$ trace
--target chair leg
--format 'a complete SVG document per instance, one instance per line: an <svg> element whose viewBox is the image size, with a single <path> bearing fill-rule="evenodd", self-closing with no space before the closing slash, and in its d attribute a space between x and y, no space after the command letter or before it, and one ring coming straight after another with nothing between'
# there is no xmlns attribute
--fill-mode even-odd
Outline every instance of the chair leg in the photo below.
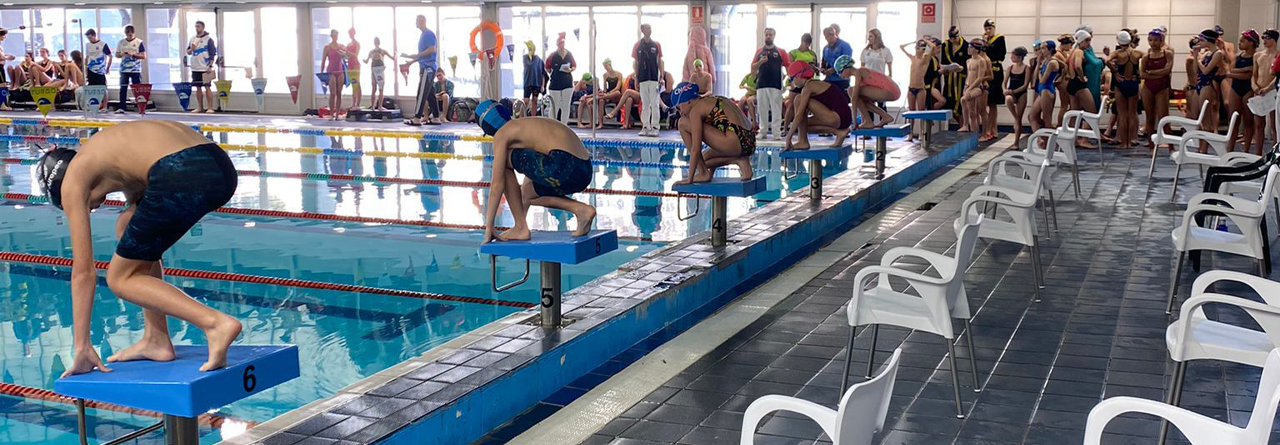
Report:
<svg viewBox="0 0 1280 445"><path fill-rule="evenodd" d="M1039 200L1042 211L1042 215L1044 220L1044 224L1042 229L1047 239L1051 239L1049 232L1050 217L1048 211L1048 205L1046 201L1042 196Z"/></svg>
<svg viewBox="0 0 1280 445"><path fill-rule="evenodd" d="M947 341L948 349L948 356L953 386L953 393L956 405L957 412L956 417L960 419L964 419L964 413L959 389L958 370L956 364L956 356L954 343L951 341Z"/></svg>
<svg viewBox="0 0 1280 445"><path fill-rule="evenodd" d="M851 326L850 331L848 345L848 352L847 350L845 365L842 372L841 397L848 388L848 377L851 370L852 360L852 355L854 351L854 343L856 336L856 327Z"/></svg>
<svg viewBox="0 0 1280 445"><path fill-rule="evenodd" d="M1273 198L1275 206L1276 219L1277 223L1278 231L1277 229L1278 238L1280 238L1280 197Z"/></svg>
<svg viewBox="0 0 1280 445"><path fill-rule="evenodd" d="M875 350L878 339L878 333L879 325L872 325L872 333L871 342L868 354L868 362L865 377L869 379L872 376Z"/></svg>
<svg viewBox="0 0 1280 445"><path fill-rule="evenodd" d="M1180 402L1180 398L1186 369L1187 361L1177 362L1172 383L1172 388L1167 398L1167 404L1174 406L1178 406ZM1161 429L1158 444L1162 445L1166 443L1169 431L1169 426L1167 420L1161 420Z"/></svg>
<svg viewBox="0 0 1280 445"><path fill-rule="evenodd" d="M1171 194L1170 198L1170 202L1175 201L1176 195L1179 179L1181 165L1177 163L1175 170L1175 174L1173 178L1173 185Z"/></svg>
<svg viewBox="0 0 1280 445"><path fill-rule="evenodd" d="M1038 237L1033 236L1033 242L1030 250L1032 262L1033 274L1035 287L1034 297L1035 295L1035 302L1041 302L1041 291L1044 287L1044 282L1041 267L1041 261L1038 243Z"/></svg>
<svg viewBox="0 0 1280 445"><path fill-rule="evenodd" d="M1078 201L1081 197L1080 186L1080 182L1078 172L1078 166L1074 163L1071 165L1072 171L1075 196Z"/></svg>
<svg viewBox="0 0 1280 445"><path fill-rule="evenodd" d="M1050 208L1050 212L1052 216L1053 220L1053 224L1054 232L1058 232L1059 228L1056 216L1056 200L1053 192L1051 188L1048 188Z"/></svg>
<svg viewBox="0 0 1280 445"><path fill-rule="evenodd" d="M1263 260L1261 259L1255 259L1255 263L1257 268L1258 276L1263 278L1267 278L1268 272Z"/></svg>
<svg viewBox="0 0 1280 445"><path fill-rule="evenodd" d="M976 364L976 350L974 349L973 342L974 331L971 325L971 319L965 319L964 322L966 332L965 334L967 345L969 352L971 369L973 376L974 392L981 392L980 378L978 374L978 370Z"/></svg>
<svg viewBox="0 0 1280 445"><path fill-rule="evenodd" d="M1175 304L1178 285L1179 284L1180 274L1187 257L1187 252L1180 252L1174 268L1170 285L1168 302L1166 310L1166 315L1172 315Z"/></svg>
<svg viewBox="0 0 1280 445"><path fill-rule="evenodd" d="M1154 176L1154 172L1156 164L1157 156L1160 149L1160 145L1155 145L1152 150L1152 154L1148 179L1152 179Z"/></svg>

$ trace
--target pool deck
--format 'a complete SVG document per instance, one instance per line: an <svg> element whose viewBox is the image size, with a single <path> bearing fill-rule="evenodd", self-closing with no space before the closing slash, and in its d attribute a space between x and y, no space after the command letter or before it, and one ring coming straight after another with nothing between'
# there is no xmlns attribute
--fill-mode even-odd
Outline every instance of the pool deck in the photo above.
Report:
<svg viewBox="0 0 1280 445"><path fill-rule="evenodd" d="M966 276L982 391L974 394L967 365L959 366L966 419L956 419L944 340L936 335L886 327L881 329L875 364L882 364L895 347L904 352L884 431L875 435L876 444L1080 444L1088 411L1105 397L1128 396L1162 400L1172 371L1163 337L1170 318L1163 314L1174 254L1169 232L1181 219L1187 198L1202 188L1195 173L1183 172L1177 205L1169 202L1173 164L1162 156L1155 180L1147 181L1149 151L1105 150L1100 165L1097 150L1081 150L1082 200L1073 198L1068 170L1054 172L1060 230L1041 246L1047 284L1042 302L1031 303L1030 255L1011 243L980 241ZM853 276L863 267L878 264L885 251L898 246L915 246L937 252L949 251L956 241L951 222L959 215L961 203L986 175L981 161L999 149L987 148L956 168L654 351L538 424L509 425L477 443L626 445L738 443L744 411L753 400L768 393L794 396L835 408L849 329L845 309L853 291ZM1197 361L1189 365L1182 407L1240 426L1248 420L1261 369L1215 361ZM795 414L768 416L757 426L756 444L830 444L816 424ZM1127 415L1110 422L1104 444L1154 444L1160 423L1152 417ZM1205 270L1222 269L1253 273L1252 262L1239 256L1206 254ZM870 339L868 330L859 330L850 384L862 381ZM1205 308L1211 318L1246 326L1252 321L1242 312ZM1183 273L1184 290L1197 274ZM1176 432L1169 443L1186 443ZM957 347L960 358L968 358L965 347Z"/></svg>

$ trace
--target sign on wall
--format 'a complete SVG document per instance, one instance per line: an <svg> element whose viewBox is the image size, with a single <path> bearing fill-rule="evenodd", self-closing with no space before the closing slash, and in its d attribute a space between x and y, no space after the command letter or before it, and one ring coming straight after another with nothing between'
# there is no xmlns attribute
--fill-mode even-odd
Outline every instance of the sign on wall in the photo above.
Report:
<svg viewBox="0 0 1280 445"><path fill-rule="evenodd" d="M935 23L936 17L936 3L923 3L921 6L921 23Z"/></svg>
<svg viewBox="0 0 1280 445"><path fill-rule="evenodd" d="M691 23L695 25L700 25L704 23L705 19L705 10L703 6L691 6L690 11L690 15Z"/></svg>

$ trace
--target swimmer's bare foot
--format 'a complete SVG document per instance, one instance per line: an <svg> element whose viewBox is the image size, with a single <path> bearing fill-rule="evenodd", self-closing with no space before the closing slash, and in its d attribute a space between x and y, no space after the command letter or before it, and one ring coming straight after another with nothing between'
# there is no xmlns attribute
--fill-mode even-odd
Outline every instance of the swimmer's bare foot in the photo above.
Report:
<svg viewBox="0 0 1280 445"><path fill-rule="evenodd" d="M584 208L573 214L578 221L578 228L571 234L574 236L583 236L588 234L592 228L593 221L596 215L596 209L589 205L583 205Z"/></svg>
<svg viewBox="0 0 1280 445"><path fill-rule="evenodd" d="M710 169L706 169L701 172L694 175L690 178L692 183L703 183L711 181L713 178L714 171Z"/></svg>
<svg viewBox="0 0 1280 445"><path fill-rule="evenodd" d="M527 225L520 224L498 234L496 239L504 241L525 240L531 239L531 232Z"/></svg>
<svg viewBox="0 0 1280 445"><path fill-rule="evenodd" d="M221 319L214 326L204 331L208 341L208 361L200 367L200 371L206 372L220 369L226 366L226 357L229 346L240 334L242 326L238 320L220 313Z"/></svg>
<svg viewBox="0 0 1280 445"><path fill-rule="evenodd" d="M173 361L176 357L173 345L168 337L156 338L148 338L144 336L143 339L131 346L112 355L107 358L107 362L124 362L138 360L148 360L162 362Z"/></svg>
<svg viewBox="0 0 1280 445"><path fill-rule="evenodd" d="M753 178L753 168L749 157L741 157L733 163L739 168L741 180L749 180Z"/></svg>
<svg viewBox="0 0 1280 445"><path fill-rule="evenodd" d="M835 134L836 138L831 147L836 148L843 146L845 141L847 137L850 133L850 129L845 129L843 130L838 130Z"/></svg>

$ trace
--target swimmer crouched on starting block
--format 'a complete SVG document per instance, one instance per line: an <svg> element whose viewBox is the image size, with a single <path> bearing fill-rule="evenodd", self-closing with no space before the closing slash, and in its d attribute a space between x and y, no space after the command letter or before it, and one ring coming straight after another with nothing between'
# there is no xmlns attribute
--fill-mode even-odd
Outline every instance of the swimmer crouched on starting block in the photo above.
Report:
<svg viewBox="0 0 1280 445"><path fill-rule="evenodd" d="M756 148L756 135L740 107L732 99L713 95L701 95L698 83L684 82L676 86L670 94L672 106L678 106L680 111L678 126L683 141L690 153L689 166L686 178L677 184L701 183L711 181L717 168L731 164L738 166L743 181L752 179L753 172L750 159ZM700 149L705 142L707 149Z"/></svg>
<svg viewBox="0 0 1280 445"><path fill-rule="evenodd" d="M127 122L101 130L78 149L54 148L38 160L37 173L41 188L52 204L65 211L71 238L73 253L71 283L74 329L74 355L63 376L99 370L109 373L89 339L96 280L90 212L103 204L109 193L122 192L128 205L117 218L116 233L120 240L106 275L108 287L117 296L144 308L145 328L141 341L107 358L109 363L135 360L174 361L176 353L169 337L166 316L174 316L202 329L208 341L209 358L199 369L208 372L225 366L228 347L241 334L241 322L200 303L162 279L161 255L208 213L228 203L237 188L238 175L230 159L220 147L188 127L174 122L152 120Z"/></svg>
<svg viewBox="0 0 1280 445"><path fill-rule="evenodd" d="M496 102L489 100L478 105L476 110L477 122L487 135L493 136L493 170L489 198L486 206L484 242L530 239L531 233L526 221L527 210L532 205L569 211L576 217L578 226L572 235L581 237L590 231L597 211L593 206L568 198L572 194L585 190L592 182L593 172L590 157L581 140L571 129L558 121L542 117L527 117L511 120L511 110ZM514 227L495 235L495 221L503 196L508 203L514 219ZM517 171L527 177L526 183L520 186L515 175Z"/></svg>

